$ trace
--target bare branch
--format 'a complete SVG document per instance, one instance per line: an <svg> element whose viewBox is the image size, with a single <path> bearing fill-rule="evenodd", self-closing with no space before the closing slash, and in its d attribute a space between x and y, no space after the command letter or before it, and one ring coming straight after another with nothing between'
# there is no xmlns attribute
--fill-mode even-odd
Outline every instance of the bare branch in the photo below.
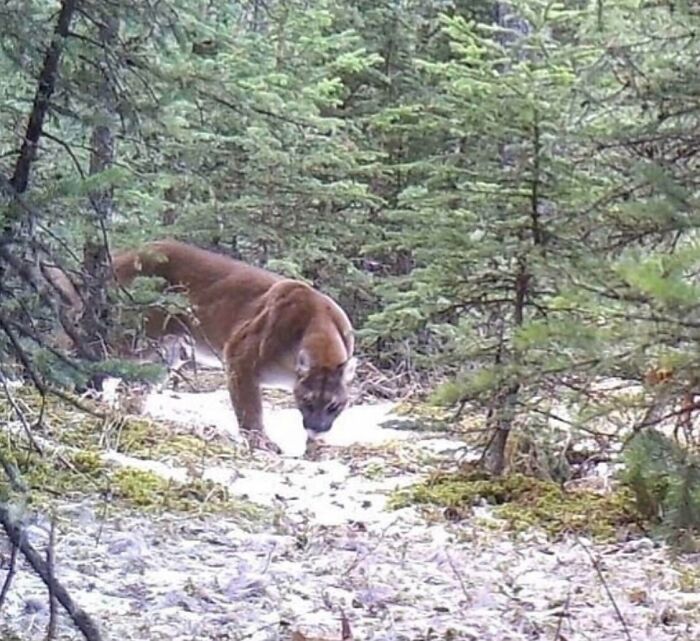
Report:
<svg viewBox="0 0 700 641"><path fill-rule="evenodd" d="M5 374L0 369L0 380L6 396L15 414L22 425L23 429L28 440L37 453L43 454L43 450L35 440L30 426L24 414L18 405L9 387ZM26 487L19 475L19 472L14 465L7 461L2 457L0 457L0 462L12 484L18 490L26 492ZM42 412L43 410L43 397L42 395Z"/></svg>
<svg viewBox="0 0 700 641"><path fill-rule="evenodd" d="M575 538L580 547L584 550L590 561L610 601L618 619L620 621L624 634L628 641L633 641L625 620L613 595L602 571L598 560L593 557L593 555L587 546L581 541L579 537Z"/></svg>
<svg viewBox="0 0 700 641"><path fill-rule="evenodd" d="M12 544L18 548L36 573L52 592L68 614L75 625L87 641L102 641L102 636L94 620L81 608L77 605L62 584L54 577L47 563L37 551L29 542L24 534L22 527L15 521L6 505L0 503L0 522Z"/></svg>
<svg viewBox="0 0 700 641"><path fill-rule="evenodd" d="M12 581L16 571L16 565L18 554L18 547L12 543L11 555L8 570L0 594L0 610L1 610L11 586Z"/></svg>
<svg viewBox="0 0 700 641"><path fill-rule="evenodd" d="M46 561L49 579L50 579L47 585L49 594L49 620L47 630L47 641L52 641L56 638L57 618L57 605L56 598L53 587L55 583L54 569L55 565L54 561L55 557L55 516L52 516L50 527L48 547L46 553Z"/></svg>

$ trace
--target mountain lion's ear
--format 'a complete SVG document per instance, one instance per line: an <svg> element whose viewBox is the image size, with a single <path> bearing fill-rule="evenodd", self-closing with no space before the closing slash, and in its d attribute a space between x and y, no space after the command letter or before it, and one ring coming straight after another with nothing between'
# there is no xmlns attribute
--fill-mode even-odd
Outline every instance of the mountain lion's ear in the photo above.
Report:
<svg viewBox="0 0 700 641"><path fill-rule="evenodd" d="M343 375L342 377L343 383L347 384L351 382L355 376L357 364L357 360L355 357L351 357L343 366Z"/></svg>
<svg viewBox="0 0 700 641"><path fill-rule="evenodd" d="M309 373L311 366L311 360L307 350L301 349L298 354L295 367L297 375L301 377L305 376Z"/></svg>

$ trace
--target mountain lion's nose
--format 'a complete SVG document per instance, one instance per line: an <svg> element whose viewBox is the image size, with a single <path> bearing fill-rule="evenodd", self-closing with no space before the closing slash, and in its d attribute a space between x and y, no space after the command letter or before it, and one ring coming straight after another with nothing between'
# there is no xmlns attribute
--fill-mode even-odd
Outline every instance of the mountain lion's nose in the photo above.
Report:
<svg viewBox="0 0 700 641"><path fill-rule="evenodd" d="M304 423L304 427L309 433L320 434L327 432L331 429L334 420L327 418L314 417L306 418L305 416L303 423Z"/></svg>

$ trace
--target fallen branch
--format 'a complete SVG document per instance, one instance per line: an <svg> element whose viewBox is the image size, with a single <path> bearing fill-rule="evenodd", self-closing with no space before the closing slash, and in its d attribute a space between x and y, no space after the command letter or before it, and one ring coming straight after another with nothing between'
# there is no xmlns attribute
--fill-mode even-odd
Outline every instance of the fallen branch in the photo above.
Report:
<svg viewBox="0 0 700 641"><path fill-rule="evenodd" d="M57 605L53 587L55 583L54 569L55 567L55 517L52 517L50 526L49 539L46 555L46 561L48 573L50 579L47 585L49 594L49 620L47 630L47 641L52 641L56 638L57 620Z"/></svg>
<svg viewBox="0 0 700 641"><path fill-rule="evenodd" d="M565 601L563 605L562 612L558 615L559 617L557 628L555 634L554 641L565 641L565 638L562 634L562 629L564 618L569 615L569 611L571 599L571 587L570 583L567 592L567 596Z"/></svg>
<svg viewBox="0 0 700 641"><path fill-rule="evenodd" d="M18 547L13 544L12 545L9 567L0 593L0 610L1 610L11 586L12 581L16 572L16 565L18 554Z"/></svg>
<svg viewBox="0 0 700 641"><path fill-rule="evenodd" d="M6 376L0 368L0 383L2 386L6 397L9 403L22 426L28 441L38 454L42 455L43 451L37 442L32 432L31 426L28 423L24 414L18 405L16 400L9 387ZM12 470L11 467L5 465L5 461L3 457L2 464L8 477L19 485L23 483L19 477L17 470ZM42 409L44 398L42 395Z"/></svg>
<svg viewBox="0 0 700 641"><path fill-rule="evenodd" d="M592 566L596 572L599 579L610 601L626 637L628 641L633 641L625 620L619 607L612 593L598 562L585 544L581 541L579 537L575 537L579 546L584 550L590 561Z"/></svg>
<svg viewBox="0 0 700 641"><path fill-rule="evenodd" d="M50 566L29 542L24 534L21 526L13 518L7 505L0 503L0 522L12 545L17 546L32 568L66 611L75 625L87 641L102 641L102 637L96 624L90 616L74 602L71 596L59 581L54 577Z"/></svg>

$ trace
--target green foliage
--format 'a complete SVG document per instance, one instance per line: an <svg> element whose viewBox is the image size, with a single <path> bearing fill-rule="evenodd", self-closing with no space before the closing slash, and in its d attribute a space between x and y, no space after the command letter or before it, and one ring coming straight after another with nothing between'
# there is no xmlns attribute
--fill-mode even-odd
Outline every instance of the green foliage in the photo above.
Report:
<svg viewBox="0 0 700 641"><path fill-rule="evenodd" d="M83 388L95 374L112 376L121 378L128 382L149 382L154 383L163 380L166 374L166 370L164 366L158 363L139 363L132 360L113 358L98 362L78 361L74 359L66 360L57 356L55 352L43 348L36 349L28 344L27 353L31 355L34 365L39 373L47 380L61 387L72 388L76 387Z"/></svg>
<svg viewBox="0 0 700 641"><path fill-rule="evenodd" d="M624 455L625 467L623 475L624 481L633 491L638 508L645 518L658 522L668 531L679 532L690 530L700 531L700 457L695 453L685 450L667 436L655 429L646 429L636 435L627 448Z"/></svg>

